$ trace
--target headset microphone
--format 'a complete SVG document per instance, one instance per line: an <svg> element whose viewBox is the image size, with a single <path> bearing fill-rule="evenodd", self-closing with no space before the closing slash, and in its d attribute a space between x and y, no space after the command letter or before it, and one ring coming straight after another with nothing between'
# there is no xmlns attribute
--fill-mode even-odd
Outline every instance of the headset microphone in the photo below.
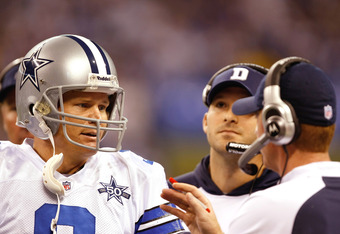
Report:
<svg viewBox="0 0 340 234"><path fill-rule="evenodd" d="M239 167L246 173L250 175L256 175L256 174L258 170L257 166L254 164L248 164L248 163L253 157L257 155L264 146L269 143L269 136L266 135L268 134L262 134L257 140L253 142L247 150L243 153L238 162Z"/></svg>
<svg viewBox="0 0 340 234"><path fill-rule="evenodd" d="M251 145L239 143L233 142L229 142L226 147L227 152L237 154L243 154L250 146Z"/></svg>

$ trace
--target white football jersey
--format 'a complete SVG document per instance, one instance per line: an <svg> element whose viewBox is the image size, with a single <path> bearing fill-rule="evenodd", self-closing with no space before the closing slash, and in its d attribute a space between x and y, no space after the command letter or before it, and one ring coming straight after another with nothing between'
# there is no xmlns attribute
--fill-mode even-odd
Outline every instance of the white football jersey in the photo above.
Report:
<svg viewBox="0 0 340 234"><path fill-rule="evenodd" d="M61 199L61 204L59 218L57 225L57 233L173 233L180 232L183 228L177 217L171 215L161 210L158 206L167 202L160 197L161 190L167 186L163 167L158 163L146 160L130 151L112 153L98 152L89 159L81 170L71 175L62 175L56 171L55 176L63 185L65 189L65 194ZM27 139L22 145L16 145L6 141L0 142L0 233L50 233L50 221L55 217L57 209L57 196L45 188L42 179L42 170L45 163L33 149L31 139Z"/></svg>

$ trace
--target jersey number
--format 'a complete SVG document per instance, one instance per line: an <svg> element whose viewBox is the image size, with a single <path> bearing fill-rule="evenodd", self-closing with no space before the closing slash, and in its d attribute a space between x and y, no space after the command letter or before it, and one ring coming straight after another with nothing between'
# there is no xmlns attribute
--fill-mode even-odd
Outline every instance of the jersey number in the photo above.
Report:
<svg viewBox="0 0 340 234"><path fill-rule="evenodd" d="M75 206L71 206L61 205L60 208L60 212L57 229L62 226L67 226L73 229L73 233L76 234L86 233L90 234L95 233L95 217L85 208ZM35 219L34 232L35 234L42 233L51 233L50 226L51 220L55 217L57 209L57 205L53 204L45 204L39 208L35 213Z"/></svg>

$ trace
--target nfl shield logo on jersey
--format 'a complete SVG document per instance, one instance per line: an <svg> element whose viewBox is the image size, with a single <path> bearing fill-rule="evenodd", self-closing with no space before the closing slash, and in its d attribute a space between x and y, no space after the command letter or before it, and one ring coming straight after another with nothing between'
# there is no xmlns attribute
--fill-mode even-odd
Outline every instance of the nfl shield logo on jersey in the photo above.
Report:
<svg viewBox="0 0 340 234"><path fill-rule="evenodd" d="M71 182L67 181L63 181L65 182L62 182L63 188L64 186L65 191L67 191L71 189Z"/></svg>

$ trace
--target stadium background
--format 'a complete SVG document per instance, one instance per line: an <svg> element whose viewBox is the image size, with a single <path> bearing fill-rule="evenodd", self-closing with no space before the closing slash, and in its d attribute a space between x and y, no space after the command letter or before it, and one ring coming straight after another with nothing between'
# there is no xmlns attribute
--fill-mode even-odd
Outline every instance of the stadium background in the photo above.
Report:
<svg viewBox="0 0 340 234"><path fill-rule="evenodd" d="M304 57L310 60L329 74L335 84L338 94L340 89L340 29L338 25L340 21L340 2L332 0L275 0L242 0L238 1L218 0L134 0L60 0L56 1L40 0L2 0L0 11L0 65L1 69L14 59L25 55L32 46L51 36L68 33L77 34L90 38L105 48L113 58L117 69L120 84L126 91L125 116L129 119L127 132L123 141L123 148L132 150L146 158L159 162L164 166L168 176L175 176L193 169L200 159L208 153L208 146L201 125L202 118L206 109L201 100L201 93L209 78L218 70L228 64L236 62L253 62L267 67L280 58L294 55ZM340 161L339 148L340 127L338 118L336 135L331 148L332 159ZM1 126L0 139L5 139L5 135Z"/></svg>

